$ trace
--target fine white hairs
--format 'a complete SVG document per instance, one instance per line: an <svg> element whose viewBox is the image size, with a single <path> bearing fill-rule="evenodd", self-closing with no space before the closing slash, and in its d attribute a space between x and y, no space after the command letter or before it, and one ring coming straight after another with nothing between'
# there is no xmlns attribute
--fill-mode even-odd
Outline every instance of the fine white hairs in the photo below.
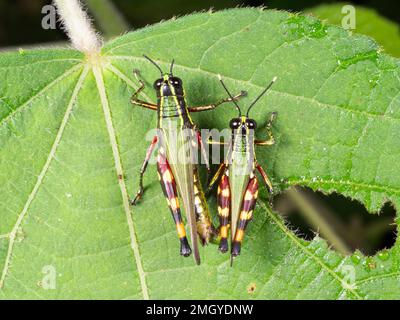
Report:
<svg viewBox="0 0 400 320"><path fill-rule="evenodd" d="M98 53L101 47L102 43L98 34L97 34L92 26L90 19L79 0L54 0L54 4L57 8L57 11L60 17L63 27L71 41L74 48L84 53L89 55Z"/></svg>

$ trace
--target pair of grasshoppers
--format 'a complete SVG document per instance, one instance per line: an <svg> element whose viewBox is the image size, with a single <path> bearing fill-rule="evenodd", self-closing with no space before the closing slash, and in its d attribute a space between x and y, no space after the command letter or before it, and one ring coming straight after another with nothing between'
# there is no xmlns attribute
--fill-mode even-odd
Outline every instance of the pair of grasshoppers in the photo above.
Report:
<svg viewBox="0 0 400 320"><path fill-rule="evenodd" d="M249 111L258 100L264 95L274 82L276 78L270 83L248 108L245 116L236 101L247 93L243 92L233 97L220 77L221 82L229 97L214 104L195 107L188 107L181 79L173 75L174 60L171 64L169 73L165 73L156 62L144 55L159 71L161 77L154 82L157 98L157 104L142 101L138 97L145 87L144 83L139 77L139 73L134 71L140 86L131 99L132 104L153 110L158 112L157 132L148 149L140 171L139 190L130 204L135 205L144 194L143 177L154 149L158 143L157 162L157 170L161 186L175 223L180 243L180 254L186 257L190 255L193 251L195 262L200 265L200 257L198 247L198 235L203 246L214 239L219 239L219 251L228 252L228 233L231 228L231 259L239 254L246 226L252 217L258 193L258 183L255 173L255 169L259 171L270 193L272 193L272 185L265 172L255 159L254 145L272 145L274 141L271 129L271 125L276 113L272 113L267 125L269 140L254 140L255 120L249 118ZM227 102L233 102L239 113L238 117L232 119L229 124L232 134L226 159L219 167L209 185L209 189L220 179L217 198L220 226L217 231L213 226L204 193L200 181L198 165L195 159L200 147L201 153L205 157L208 174L210 174L210 167L200 133L190 116L190 112L199 112L213 109ZM190 231L191 245L189 245L181 213L179 197L182 201ZM225 144L221 142L209 140L210 144L214 143Z"/></svg>

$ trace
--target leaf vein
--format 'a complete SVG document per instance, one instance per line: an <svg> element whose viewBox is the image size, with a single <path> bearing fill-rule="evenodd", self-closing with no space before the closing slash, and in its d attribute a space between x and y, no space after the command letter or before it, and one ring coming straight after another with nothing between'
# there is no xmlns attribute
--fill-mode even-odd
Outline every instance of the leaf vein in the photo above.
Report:
<svg viewBox="0 0 400 320"><path fill-rule="evenodd" d="M82 64L78 64L67 70L62 74L52 81L31 97L26 101L19 106L16 107L12 112L2 119L0 121L0 125L2 125L7 122L14 117L17 113L21 112L33 101L52 87L65 78L76 71L80 68L82 68Z"/></svg>
<svg viewBox="0 0 400 320"><path fill-rule="evenodd" d="M18 216L17 220L9 236L9 243L8 247L5 261L3 269L0 280L0 289L3 288L5 280L9 267L17 233L30 207L38 192L47 173L51 163L55 156L56 151L58 147L65 129L74 105L78 94L83 84L85 78L88 72L88 68L85 68L82 73L73 91L65 113L58 131L46 161L28 198L21 212Z"/></svg>
<svg viewBox="0 0 400 320"><path fill-rule="evenodd" d="M106 124L114 159L116 174L117 177L124 176L116 135L112 119L110 108L103 78L102 71L99 67L93 67L93 71L96 81L100 97ZM131 241L130 245L134 255L139 276L143 297L144 299L148 300L149 298L148 290L146 282L146 275L142 263L138 243L137 237L136 235L130 208L129 199L124 179L118 179L119 186L121 191L124 209L126 216Z"/></svg>
<svg viewBox="0 0 400 320"><path fill-rule="evenodd" d="M202 63L207 53L214 47L219 43L225 39L230 37L236 34L241 32L247 28L255 24L259 21L262 16L261 12L258 17L253 21L247 25L243 27L238 30L236 30L233 32L225 35L221 37L206 49L203 53L200 59L198 65L200 69L202 64Z"/></svg>
<svg viewBox="0 0 400 320"><path fill-rule="evenodd" d="M263 201L259 200L261 207L266 211L268 215L277 225L286 236L297 246L306 254L322 267L332 277L342 286L344 281L338 274L327 265L317 256L305 247L290 230L289 231L279 218L273 213L269 209L264 203ZM350 292L359 299L362 299L362 297L355 289L349 288L344 288Z"/></svg>
<svg viewBox="0 0 400 320"><path fill-rule="evenodd" d="M210 13L207 20L197 25L192 25L191 27L169 32L168 31L164 33L154 35L149 37L145 37L141 39L129 41L127 42L114 47L112 47L109 49L104 51L104 53L112 52L119 48L127 46L132 44L133 43L137 44L138 43L142 41L153 39L159 37L165 36L165 34L172 35L176 35L176 34L184 31L188 31L195 28L200 27L207 24L210 20L211 19L211 15Z"/></svg>

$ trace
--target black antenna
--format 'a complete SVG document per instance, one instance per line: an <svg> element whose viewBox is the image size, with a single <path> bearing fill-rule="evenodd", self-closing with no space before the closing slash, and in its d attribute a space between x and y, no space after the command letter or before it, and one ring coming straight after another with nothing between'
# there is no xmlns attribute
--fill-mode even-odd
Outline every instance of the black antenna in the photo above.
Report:
<svg viewBox="0 0 400 320"><path fill-rule="evenodd" d="M143 55L144 57L145 58L151 62L155 67L156 65L156 68L160 71L161 75L162 76L163 76L163 72L162 70L157 63L147 56L145 55Z"/></svg>
<svg viewBox="0 0 400 320"><path fill-rule="evenodd" d="M231 100L235 105L237 108L239 112L239 117L241 117L241 110L235 99L229 91L223 81L220 75L218 75L218 77L221 83L225 90L228 94Z"/></svg>
<svg viewBox="0 0 400 320"><path fill-rule="evenodd" d="M252 102L247 111L246 116L247 117L248 117L250 109L254 106L259 99L267 92L277 79L277 77L274 77L270 84L266 87L256 99Z"/></svg>
<svg viewBox="0 0 400 320"><path fill-rule="evenodd" d="M171 63L170 70L170 75L174 74L173 73L174 61L174 58Z"/></svg>

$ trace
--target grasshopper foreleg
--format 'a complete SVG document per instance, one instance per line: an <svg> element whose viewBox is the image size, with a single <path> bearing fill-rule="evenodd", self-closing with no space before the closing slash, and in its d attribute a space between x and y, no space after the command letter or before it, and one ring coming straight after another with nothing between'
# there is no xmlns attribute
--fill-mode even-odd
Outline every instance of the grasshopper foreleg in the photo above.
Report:
<svg viewBox="0 0 400 320"><path fill-rule="evenodd" d="M153 110L157 110L158 106L155 104L143 101L143 100L138 99L139 94L143 91L145 87L145 83L144 82L139 76L139 72L138 70L134 70L133 72L136 78L140 84L140 86L132 96L130 101L131 101L132 104L136 105Z"/></svg>
<svg viewBox="0 0 400 320"><path fill-rule="evenodd" d="M188 107L188 111L191 112L198 112L210 110L214 109L223 104L228 102L232 102L232 99L230 98L226 98L221 100L216 103L202 106L190 107ZM233 97L234 100L238 100L242 97L246 96L247 94L247 92L245 91L241 91L240 93Z"/></svg>

